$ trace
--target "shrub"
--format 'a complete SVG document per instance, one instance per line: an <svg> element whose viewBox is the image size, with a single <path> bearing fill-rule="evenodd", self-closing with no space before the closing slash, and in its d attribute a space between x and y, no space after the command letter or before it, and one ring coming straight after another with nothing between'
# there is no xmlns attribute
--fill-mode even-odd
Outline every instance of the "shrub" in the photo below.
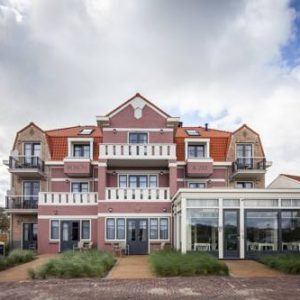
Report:
<svg viewBox="0 0 300 300"><path fill-rule="evenodd" d="M156 275L161 276L169 277L170 276L184 276L207 275L228 275L229 271L227 266L223 263L219 261L214 257L208 254L199 252L195 252L186 254L182 254L173 250L165 250L156 252L150 255L150 262L153 270Z"/></svg>
<svg viewBox="0 0 300 300"><path fill-rule="evenodd" d="M290 274L300 274L300 255L298 254L277 254L279 255L274 255L262 256L258 258L259 261L265 264L270 267L278 270L285 273Z"/></svg>
<svg viewBox="0 0 300 300"><path fill-rule="evenodd" d="M6 269L10 267L16 266L16 265L28 262L34 259L35 258L35 254L32 251L28 250L17 249L10 252L6 258L0 259L0 271Z"/></svg>
<svg viewBox="0 0 300 300"><path fill-rule="evenodd" d="M96 250L88 250L90 251L78 252L68 251L63 253L61 257L49 260L48 262L40 267L35 271L30 269L29 276L33 279L37 278L40 279L45 279L50 277L63 278L69 278L92 277L104 277L107 272L112 268L115 263L113 256L109 253Z"/></svg>

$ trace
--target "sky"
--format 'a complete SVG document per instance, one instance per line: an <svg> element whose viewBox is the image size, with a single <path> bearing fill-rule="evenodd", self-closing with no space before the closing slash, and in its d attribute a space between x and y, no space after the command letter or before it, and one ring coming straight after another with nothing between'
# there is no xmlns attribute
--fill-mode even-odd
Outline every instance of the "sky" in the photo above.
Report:
<svg viewBox="0 0 300 300"><path fill-rule="evenodd" d="M173 0L63 0L0 0L0 204L9 186L9 175L1 160L9 157L16 131L33 121L44 129L77 125L92 125L96 123L95 115L103 115L138 92L173 116L180 116L185 125L202 125L208 121L210 127L234 131L244 122L260 133L267 159L273 163L267 174L268 183L279 173L300 174L300 119L300 0L196 0L177 1Z"/></svg>

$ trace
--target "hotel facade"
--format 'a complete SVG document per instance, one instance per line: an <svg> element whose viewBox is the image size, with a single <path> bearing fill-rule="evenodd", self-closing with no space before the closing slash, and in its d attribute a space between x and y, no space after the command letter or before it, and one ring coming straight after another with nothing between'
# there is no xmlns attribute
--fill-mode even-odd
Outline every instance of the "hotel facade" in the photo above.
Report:
<svg viewBox="0 0 300 300"><path fill-rule="evenodd" d="M9 159L5 162L11 175L11 187L6 196L6 211L11 215L10 238L12 248L37 249L38 253L55 253L74 248L80 242L88 242L95 248L111 251L116 243L130 254L146 254L158 249L173 247L185 253L189 251L205 251L222 258L244 258L277 252L300 252L300 190L295 188L265 189L265 174L271 163L267 160L259 134L245 124L233 132L212 129L206 126L185 127L179 118L170 116L141 95L137 94L106 115L96 117L97 126L78 126L48 130L44 130L32 122L17 133Z"/></svg>

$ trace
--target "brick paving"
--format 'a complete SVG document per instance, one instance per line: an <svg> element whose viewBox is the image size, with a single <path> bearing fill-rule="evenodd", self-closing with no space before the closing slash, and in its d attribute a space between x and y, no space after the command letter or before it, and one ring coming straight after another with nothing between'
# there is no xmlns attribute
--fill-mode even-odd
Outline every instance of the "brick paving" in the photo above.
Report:
<svg viewBox="0 0 300 300"><path fill-rule="evenodd" d="M284 274L280 272L270 268L265 265L253 260L223 260L223 262L227 264L228 268L229 268L230 276L235 277L248 277L246 278L253 277L274 277L285 276Z"/></svg>
<svg viewBox="0 0 300 300"><path fill-rule="evenodd" d="M43 254L45 255L40 255L34 260L30 262L16 266L0 272L0 282L15 281L19 281L28 280L28 270L32 268L34 269L38 267L46 262L50 259L58 256L58 254Z"/></svg>
<svg viewBox="0 0 300 300"><path fill-rule="evenodd" d="M141 279L154 278L154 276L151 271L149 261L149 256L145 255L133 255L131 256L125 256L119 257L116 264L108 275L106 279Z"/></svg>
<svg viewBox="0 0 300 300"><path fill-rule="evenodd" d="M290 300L299 299L300 291L300 276L289 276L274 278L239 278L210 276L206 277L186 277L125 280L89 279L56 280L0 283L0 299L13 300L17 299L28 300L35 300L70 299L75 300L90 299L88 300L99 299L103 300L110 299L143 299L147 300L172 299L226 299L265 300L269 299L276 300L288 299Z"/></svg>

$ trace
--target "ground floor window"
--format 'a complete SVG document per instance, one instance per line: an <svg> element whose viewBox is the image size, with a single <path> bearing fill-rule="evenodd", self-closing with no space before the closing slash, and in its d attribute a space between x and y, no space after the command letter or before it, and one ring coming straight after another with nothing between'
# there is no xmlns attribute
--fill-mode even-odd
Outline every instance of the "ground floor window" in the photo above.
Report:
<svg viewBox="0 0 300 300"><path fill-rule="evenodd" d="M297 211L282 211L281 214L281 222L282 242L282 250L285 251L300 251L300 212L299 210Z"/></svg>
<svg viewBox="0 0 300 300"><path fill-rule="evenodd" d="M82 220L81 222L82 226L81 233L81 239L86 239L86 240L90 239L90 221L88 220Z"/></svg>
<svg viewBox="0 0 300 300"><path fill-rule="evenodd" d="M218 209L193 208L187 208L187 250L202 251L218 251Z"/></svg>
<svg viewBox="0 0 300 300"><path fill-rule="evenodd" d="M124 240L125 238L125 218L107 218L106 221L106 239L109 240Z"/></svg>
<svg viewBox="0 0 300 300"><path fill-rule="evenodd" d="M38 230L37 223L23 223L23 249L29 249L33 250L37 248L37 236Z"/></svg>
<svg viewBox="0 0 300 300"><path fill-rule="evenodd" d="M51 240L55 240L59 239L59 220L51 220L51 224L50 237Z"/></svg>

